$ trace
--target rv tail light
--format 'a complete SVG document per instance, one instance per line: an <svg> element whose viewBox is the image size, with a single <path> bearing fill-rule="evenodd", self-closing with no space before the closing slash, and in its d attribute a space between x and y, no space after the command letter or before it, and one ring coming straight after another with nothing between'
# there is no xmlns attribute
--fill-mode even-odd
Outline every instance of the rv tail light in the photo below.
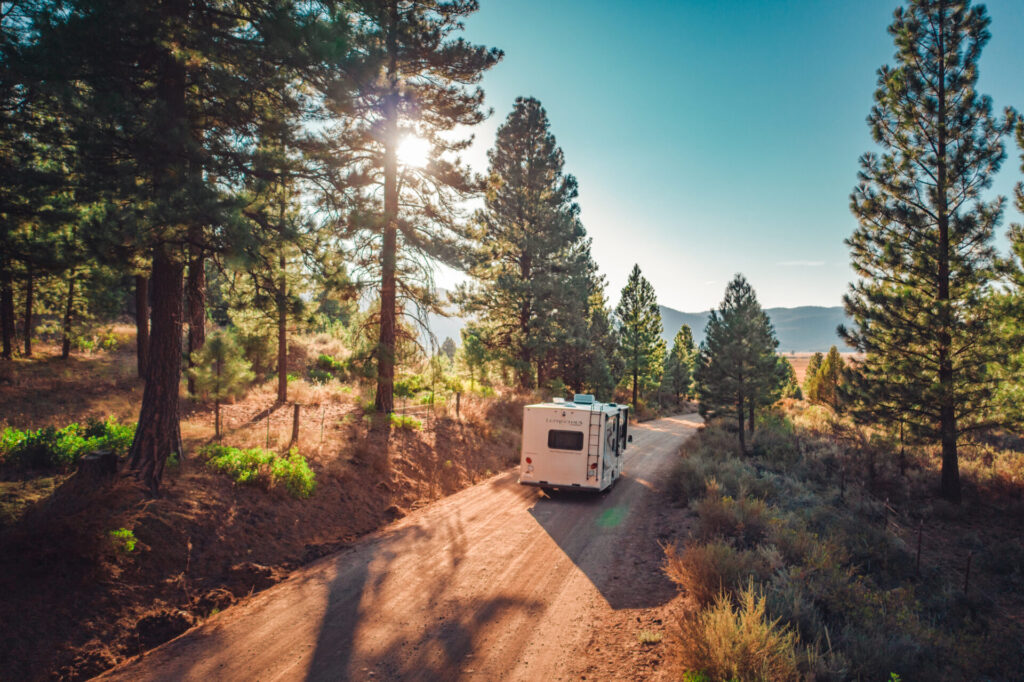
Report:
<svg viewBox="0 0 1024 682"><path fill-rule="evenodd" d="M598 465L597 465L596 461L594 464L593 462L590 466L591 469L596 469Z"/></svg>
<svg viewBox="0 0 1024 682"><path fill-rule="evenodd" d="M532 458L528 457L525 460L525 461L527 464L531 464L532 462Z"/></svg>

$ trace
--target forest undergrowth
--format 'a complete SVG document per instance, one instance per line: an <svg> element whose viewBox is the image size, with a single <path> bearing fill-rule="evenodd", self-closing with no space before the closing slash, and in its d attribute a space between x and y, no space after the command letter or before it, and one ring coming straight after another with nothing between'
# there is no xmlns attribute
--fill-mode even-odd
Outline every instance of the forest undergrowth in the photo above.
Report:
<svg viewBox="0 0 1024 682"><path fill-rule="evenodd" d="M1024 503L1024 456L1019 451L980 444L967 446L961 464L965 485L965 502L958 507L935 498L937 454L925 449L903 452L889 444L839 419L827 408L788 400L758 421L748 455L738 452L736 434L716 421L685 445L671 481L673 498L691 509L696 518L689 535L667 545L665 571L684 593L684 608L670 635L673 656L689 680L805 679L1016 680L1024 666Z"/></svg>

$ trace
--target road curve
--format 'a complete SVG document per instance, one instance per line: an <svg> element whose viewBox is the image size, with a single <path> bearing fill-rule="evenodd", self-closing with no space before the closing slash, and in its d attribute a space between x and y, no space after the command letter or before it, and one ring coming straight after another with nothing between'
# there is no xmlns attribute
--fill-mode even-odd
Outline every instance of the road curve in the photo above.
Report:
<svg viewBox="0 0 1024 682"><path fill-rule="evenodd" d="M424 508L337 553L296 571L287 580L213 617L174 640L101 676L109 680L218 680L471 679L546 680L563 678L588 652L591 624L612 610L651 607L651 591L631 580L637 572L629 547L649 540L646 519L679 445L701 424L696 414L661 419L634 427L622 477L608 495L548 495L517 484L515 472L504 473Z"/></svg>

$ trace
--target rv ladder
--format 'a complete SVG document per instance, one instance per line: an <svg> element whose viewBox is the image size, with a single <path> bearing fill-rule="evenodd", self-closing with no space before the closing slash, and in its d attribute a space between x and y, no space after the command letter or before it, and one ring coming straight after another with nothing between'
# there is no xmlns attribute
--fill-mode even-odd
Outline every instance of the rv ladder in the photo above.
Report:
<svg viewBox="0 0 1024 682"><path fill-rule="evenodd" d="M597 466L600 456L600 448L603 434L601 433L603 412L591 409L589 423L588 445L587 468L586 479L598 478L598 471Z"/></svg>

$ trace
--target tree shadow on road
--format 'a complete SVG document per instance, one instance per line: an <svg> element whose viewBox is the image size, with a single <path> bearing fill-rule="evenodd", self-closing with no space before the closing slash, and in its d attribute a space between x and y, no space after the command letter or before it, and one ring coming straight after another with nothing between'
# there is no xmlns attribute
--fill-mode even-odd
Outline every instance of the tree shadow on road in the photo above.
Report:
<svg viewBox="0 0 1024 682"><path fill-rule="evenodd" d="M650 490L648 486L627 474L622 476L611 490L605 494L570 491L547 492L530 510L531 515L569 558L587 577L613 609L653 608L668 602L675 594L675 589L661 570L662 552L657 526L657 505L662 503L661 495Z"/></svg>
<svg viewBox="0 0 1024 682"><path fill-rule="evenodd" d="M398 529L379 540L372 555L356 558L332 583L312 661L305 679L312 680L365 679L371 671L381 679L424 680L451 679L472 663L473 654L479 649L481 633L490 625L505 622L517 613L540 607L540 603L496 594L483 600L459 595L457 583L468 547L460 514ZM412 612L408 622L386 622L379 614L397 603ZM422 570L410 570L410 561L423 563ZM396 584L395 575L409 576L404 584ZM444 545L443 551L430 553L430 546Z"/></svg>

